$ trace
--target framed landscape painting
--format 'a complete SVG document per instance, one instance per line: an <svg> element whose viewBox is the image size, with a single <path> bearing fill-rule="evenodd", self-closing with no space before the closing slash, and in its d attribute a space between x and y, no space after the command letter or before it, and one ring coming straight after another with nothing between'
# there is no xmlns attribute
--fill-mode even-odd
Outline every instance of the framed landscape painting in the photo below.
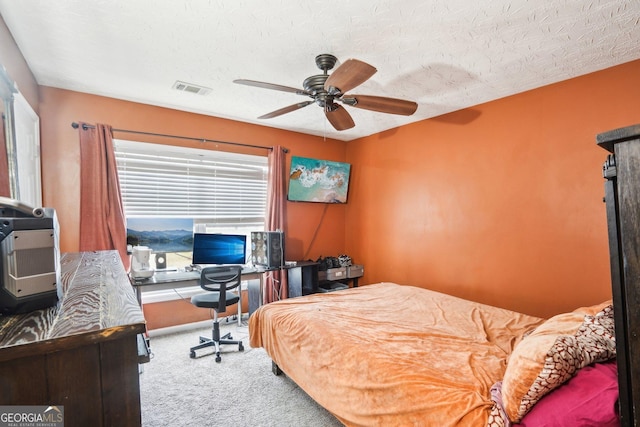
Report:
<svg viewBox="0 0 640 427"><path fill-rule="evenodd" d="M347 163L316 159L292 156L289 178L288 201L327 203L346 203L347 199L351 165Z"/></svg>
<svg viewBox="0 0 640 427"><path fill-rule="evenodd" d="M148 246L155 252L188 252L192 251L193 239L193 219L189 218L127 218L127 244L134 246Z"/></svg>

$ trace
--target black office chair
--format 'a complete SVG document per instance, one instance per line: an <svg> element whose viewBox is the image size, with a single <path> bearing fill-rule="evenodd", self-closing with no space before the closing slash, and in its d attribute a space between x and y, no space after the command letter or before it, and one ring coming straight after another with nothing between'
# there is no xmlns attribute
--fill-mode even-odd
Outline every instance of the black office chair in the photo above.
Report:
<svg viewBox="0 0 640 427"><path fill-rule="evenodd" d="M214 315L212 338L200 336L200 345L195 346L190 349L190 358L196 358L196 350L212 346L215 346L216 362L221 362L220 345L232 344L237 345L240 352L244 350L242 341L234 341L230 333L220 337L218 313L225 313L226 307L240 302L241 266L216 266L203 268L201 272L200 285L207 293L194 295L191 299L191 303L198 307L201 307L213 309ZM238 293L228 292L237 288Z"/></svg>

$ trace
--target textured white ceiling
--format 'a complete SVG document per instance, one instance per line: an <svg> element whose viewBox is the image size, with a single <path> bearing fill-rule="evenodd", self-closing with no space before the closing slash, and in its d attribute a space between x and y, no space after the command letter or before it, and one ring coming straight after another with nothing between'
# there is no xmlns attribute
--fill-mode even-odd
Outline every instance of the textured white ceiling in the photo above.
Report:
<svg viewBox="0 0 640 427"><path fill-rule="evenodd" d="M636 0L384 0L325 0L321 1L249 0L220 1L188 0L0 0L0 12L40 85L73 90L345 140L365 136L640 58L640 1ZM309 98L295 94L233 84L233 79L248 79L301 88L304 78L322 72L315 66L315 55L329 52L342 61L353 57L377 67L378 73L350 93L393 97L414 100L420 105L414 116L404 117L346 107L355 121L355 128L337 133L328 123L321 108L314 104L276 118L258 121L256 117ZM176 80L207 87L212 90L206 97L171 89Z"/></svg>

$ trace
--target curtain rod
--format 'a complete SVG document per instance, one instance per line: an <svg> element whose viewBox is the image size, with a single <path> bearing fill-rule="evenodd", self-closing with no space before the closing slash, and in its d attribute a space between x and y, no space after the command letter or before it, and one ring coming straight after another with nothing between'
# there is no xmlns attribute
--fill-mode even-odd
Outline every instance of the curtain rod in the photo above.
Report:
<svg viewBox="0 0 640 427"><path fill-rule="evenodd" d="M155 133L140 131L122 129L118 129L112 128L112 132L117 132L137 134L161 137L173 138L186 140L190 140L202 142L210 142L223 144L268 150L272 151L274 147L268 147L248 144L233 142L200 138ZM93 129L95 128L95 126L84 124L82 126L82 130ZM80 125L74 121L71 125L74 129L78 129ZM289 149L283 148L284 153L288 153Z"/></svg>

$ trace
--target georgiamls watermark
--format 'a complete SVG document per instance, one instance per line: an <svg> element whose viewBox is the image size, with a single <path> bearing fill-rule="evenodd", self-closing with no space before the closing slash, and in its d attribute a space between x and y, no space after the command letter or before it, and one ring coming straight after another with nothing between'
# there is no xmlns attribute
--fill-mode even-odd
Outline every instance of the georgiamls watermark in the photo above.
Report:
<svg viewBox="0 0 640 427"><path fill-rule="evenodd" d="M64 407L60 405L54 406L42 406L32 405L28 406L22 405L8 405L6 406L0 406L0 427L64 427Z"/></svg>

